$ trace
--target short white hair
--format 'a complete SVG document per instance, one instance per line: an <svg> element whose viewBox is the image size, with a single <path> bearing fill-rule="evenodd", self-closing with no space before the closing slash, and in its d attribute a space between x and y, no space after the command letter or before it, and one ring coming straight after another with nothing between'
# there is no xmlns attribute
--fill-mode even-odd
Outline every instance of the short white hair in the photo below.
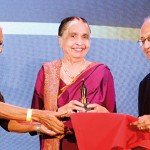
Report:
<svg viewBox="0 0 150 150"><path fill-rule="evenodd" d="M144 20L144 24L146 22L150 22L150 16L146 17Z"/></svg>
<svg viewBox="0 0 150 150"><path fill-rule="evenodd" d="M1 25L0 26L0 30L2 30L3 29Z"/></svg>

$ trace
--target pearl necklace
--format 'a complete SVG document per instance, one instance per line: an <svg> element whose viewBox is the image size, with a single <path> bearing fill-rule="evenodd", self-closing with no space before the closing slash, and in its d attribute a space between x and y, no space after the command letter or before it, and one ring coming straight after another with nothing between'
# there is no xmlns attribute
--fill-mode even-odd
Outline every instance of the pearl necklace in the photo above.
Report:
<svg viewBox="0 0 150 150"><path fill-rule="evenodd" d="M80 74L81 74L86 67L86 62L84 58L84 65L80 72L76 75L71 75L67 68L65 66L63 60L62 63L62 68L64 72L65 72L67 76L71 78L71 80L72 80L78 76Z"/></svg>

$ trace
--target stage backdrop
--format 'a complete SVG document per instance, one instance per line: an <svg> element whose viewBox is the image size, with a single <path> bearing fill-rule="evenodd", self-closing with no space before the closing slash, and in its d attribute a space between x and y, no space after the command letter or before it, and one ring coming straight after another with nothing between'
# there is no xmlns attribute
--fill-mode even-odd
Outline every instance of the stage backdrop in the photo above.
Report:
<svg viewBox="0 0 150 150"><path fill-rule="evenodd" d="M0 90L3 94L7 103L28 108L30 107L36 78L38 71L44 62L51 61L62 57L62 52L58 45L57 36L57 32L60 21L64 18L70 16L75 15L83 17L88 21L92 29L91 48L87 56L90 61L97 61L108 65L113 75L115 84L117 103L117 109L119 113L124 113L136 116L138 115L137 110L138 84L150 70L150 63L146 59L136 41L139 39L139 29L145 17L150 16L150 4L149 0L71 0L23 0L25 1L17 0L0 0L0 23L3 27L4 35L4 47L3 52L0 56ZM16 150L14 149L23 150L35 150L39 149L39 143L38 136L31 137L28 133L24 134L8 133L1 128L0 131L0 149L7 150Z"/></svg>

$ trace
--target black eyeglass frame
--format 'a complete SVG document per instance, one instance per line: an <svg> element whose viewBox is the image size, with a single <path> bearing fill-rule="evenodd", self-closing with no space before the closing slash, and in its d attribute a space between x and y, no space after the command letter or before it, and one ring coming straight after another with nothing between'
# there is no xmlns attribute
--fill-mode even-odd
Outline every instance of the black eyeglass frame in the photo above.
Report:
<svg viewBox="0 0 150 150"><path fill-rule="evenodd" d="M140 46L142 47L145 43L146 39L149 43L150 41L150 34L147 38L143 38L137 41Z"/></svg>
<svg viewBox="0 0 150 150"><path fill-rule="evenodd" d="M0 48L3 48L4 46L4 44L2 43L0 43Z"/></svg>

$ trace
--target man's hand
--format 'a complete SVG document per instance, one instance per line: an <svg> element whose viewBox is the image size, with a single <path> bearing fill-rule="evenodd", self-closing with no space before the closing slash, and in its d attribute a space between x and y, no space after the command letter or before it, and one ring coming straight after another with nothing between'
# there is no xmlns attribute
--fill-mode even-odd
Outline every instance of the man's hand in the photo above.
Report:
<svg viewBox="0 0 150 150"><path fill-rule="evenodd" d="M150 132L150 115L146 115L139 117L137 121L131 123L130 125L134 126L139 130L145 132Z"/></svg>
<svg viewBox="0 0 150 150"><path fill-rule="evenodd" d="M60 135L55 132L51 130L50 130L42 124L41 123L40 132L40 133L49 135L50 136L51 136L61 139L64 137L64 134L62 134Z"/></svg>
<svg viewBox="0 0 150 150"><path fill-rule="evenodd" d="M39 118L39 122L49 129L50 130L56 133L57 134L64 134L64 126L63 122L58 119L60 117L57 117L63 115L58 113L58 112L43 110L42 111L40 110Z"/></svg>

